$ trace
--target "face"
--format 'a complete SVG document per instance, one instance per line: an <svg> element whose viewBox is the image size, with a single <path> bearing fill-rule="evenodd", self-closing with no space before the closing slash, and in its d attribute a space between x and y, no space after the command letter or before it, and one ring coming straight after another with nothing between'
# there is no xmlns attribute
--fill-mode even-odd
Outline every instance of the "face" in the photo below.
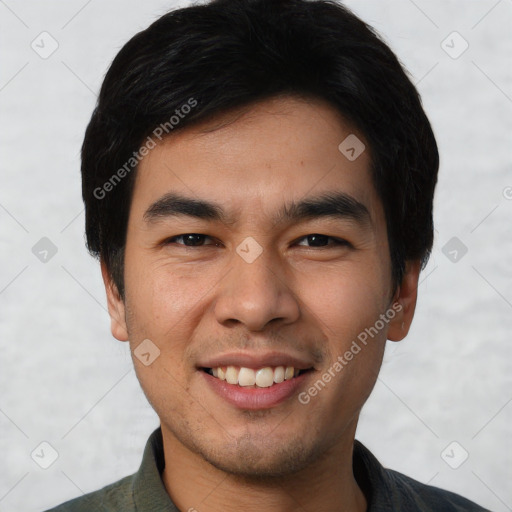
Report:
<svg viewBox="0 0 512 512"><path fill-rule="evenodd" d="M225 472L246 475L284 475L305 468L353 437L359 412L375 384L387 338L397 340L405 336L414 310L418 266L408 266L406 276L396 295L392 296L391 267L384 212L371 180L369 150L350 160L337 148L350 134L365 139L326 103L289 98L267 100L238 115L173 134L143 158L137 173L128 225L125 256L125 301L120 299L103 266L114 337L129 341L136 372L146 396L160 417L164 440L171 440ZM258 379L259 385L242 386L220 380L222 366L231 380L237 378ZM269 382L281 380L279 367L293 366L301 374L269 386Z"/></svg>

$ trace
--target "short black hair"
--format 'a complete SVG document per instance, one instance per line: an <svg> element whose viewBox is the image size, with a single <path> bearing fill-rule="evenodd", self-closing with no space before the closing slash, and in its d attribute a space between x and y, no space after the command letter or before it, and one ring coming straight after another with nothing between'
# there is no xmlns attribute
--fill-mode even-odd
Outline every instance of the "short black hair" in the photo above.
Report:
<svg viewBox="0 0 512 512"><path fill-rule="evenodd" d="M364 135L370 149L372 179L385 211L394 286L400 285L407 260L421 259L423 269L429 258L433 243L432 207L439 163L438 149L431 126L422 107L418 92L394 53L375 31L344 6L332 0L214 0L168 12L127 42L114 59L104 79L95 109L87 128L82 148L82 192L86 214L86 239L89 252L104 261L120 296L124 299L124 252L129 211L138 162L152 144L176 131L273 97L288 96L325 100Z"/></svg>

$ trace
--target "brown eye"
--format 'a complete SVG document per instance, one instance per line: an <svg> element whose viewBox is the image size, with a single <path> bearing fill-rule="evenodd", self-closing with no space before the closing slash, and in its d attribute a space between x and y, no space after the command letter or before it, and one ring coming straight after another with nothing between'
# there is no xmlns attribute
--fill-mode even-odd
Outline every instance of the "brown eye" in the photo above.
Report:
<svg viewBox="0 0 512 512"><path fill-rule="evenodd" d="M301 238L300 240L307 240L311 247L330 247L334 246L351 245L348 241L341 239L321 234L311 234ZM328 244L331 239L333 242L332 244ZM298 245L304 245L299 243Z"/></svg>
<svg viewBox="0 0 512 512"><path fill-rule="evenodd" d="M206 235L194 233L189 233L185 234L179 235L165 239L164 245L174 244L183 246L188 247L201 247L205 245L217 245L216 243L212 244L204 244L205 239L213 240L212 238Z"/></svg>

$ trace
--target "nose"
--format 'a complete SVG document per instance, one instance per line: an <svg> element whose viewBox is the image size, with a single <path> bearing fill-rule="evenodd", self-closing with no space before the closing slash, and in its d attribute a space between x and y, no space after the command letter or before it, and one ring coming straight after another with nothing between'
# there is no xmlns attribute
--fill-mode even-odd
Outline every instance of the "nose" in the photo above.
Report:
<svg viewBox="0 0 512 512"><path fill-rule="evenodd" d="M293 323L299 318L300 310L298 299L291 287L290 279L268 249L264 249L261 255L255 260L249 263L234 252L231 268L219 284L218 293L214 311L217 321L224 325L239 323L244 325L249 331L262 331L273 320L276 324L279 320L284 324Z"/></svg>

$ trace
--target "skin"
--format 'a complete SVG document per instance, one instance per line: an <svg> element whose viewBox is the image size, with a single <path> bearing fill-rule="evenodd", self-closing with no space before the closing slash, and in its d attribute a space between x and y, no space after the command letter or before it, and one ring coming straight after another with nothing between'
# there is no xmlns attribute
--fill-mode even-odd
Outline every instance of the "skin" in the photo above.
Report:
<svg viewBox="0 0 512 512"><path fill-rule="evenodd" d="M398 341L406 336L414 314L420 261L408 261L405 276L394 296L384 211L370 177L370 155L367 149L352 163L337 148L350 133L365 138L324 101L282 97L260 102L246 109L173 134L145 156L138 169L128 223L125 263L125 301L120 298L104 264L101 268L107 293L112 333L120 341L129 341L132 352L147 337L160 349L160 355L149 367L132 357L140 384L161 422L166 464L162 479L171 498L181 511L269 510L366 511L367 501L352 472L353 443L359 414L375 383L381 365L386 339ZM308 404L300 404L296 395L275 407L251 412L234 407L211 390L196 367L199 358L237 349L260 351L276 349L300 355L315 366L301 392L320 378L366 327L372 326L396 302L402 309ZM372 221L365 227L349 219L314 219L298 224L275 224L274 215L284 203L333 190L346 192L367 206ZM147 223L143 216L148 207L168 191L219 203L237 221L232 223L210 222L183 216ZM239 256L235 248L249 235L261 245L263 253L250 265ZM168 238L189 233L206 235L197 246L187 247L183 238L164 244ZM350 245L310 242L310 234L321 234L349 241Z"/></svg>

